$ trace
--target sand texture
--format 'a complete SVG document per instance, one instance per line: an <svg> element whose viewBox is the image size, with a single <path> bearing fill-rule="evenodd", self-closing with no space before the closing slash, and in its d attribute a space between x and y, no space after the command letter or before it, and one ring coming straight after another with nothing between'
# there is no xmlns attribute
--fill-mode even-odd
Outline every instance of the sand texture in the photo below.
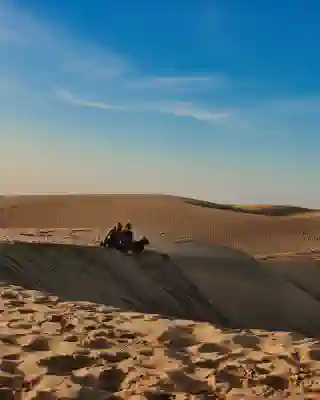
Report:
<svg viewBox="0 0 320 400"><path fill-rule="evenodd" d="M259 206L257 215L257 209L251 207L244 212L237 210L223 209L224 206L170 196L146 195L106 195L79 196L37 196L11 197L0 200L0 227L21 228L101 228L103 231L118 219L122 221L130 219L136 228L151 235L161 232L171 240L179 238L191 239L202 243L227 245L241 249L252 254L263 253L275 253L308 251L315 248L320 249L320 212L292 207L279 207ZM279 216L270 215L274 209L283 211Z"/></svg>
<svg viewBox="0 0 320 400"><path fill-rule="evenodd" d="M0 199L0 361L0 400L63 399L250 399L266 398L320 399L320 219L317 211L288 207L274 212L270 206L244 207L210 205L168 196L120 196L103 196L12 197ZM116 220L130 219L140 234L148 233L152 244L144 254L137 256L126 255L99 247L98 243L106 229Z"/></svg>

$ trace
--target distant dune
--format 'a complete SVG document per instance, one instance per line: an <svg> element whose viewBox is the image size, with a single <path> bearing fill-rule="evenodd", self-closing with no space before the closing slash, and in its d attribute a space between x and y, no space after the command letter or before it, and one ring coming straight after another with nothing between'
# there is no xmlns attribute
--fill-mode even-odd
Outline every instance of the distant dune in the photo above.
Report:
<svg viewBox="0 0 320 400"><path fill-rule="evenodd" d="M210 244L221 244L235 247L254 254L275 253L297 251L307 251L315 247L320 247L320 216L317 212L297 207L281 206L264 206L257 209L241 207L222 205L171 196L151 195L78 195L72 196L15 196L0 200L0 227L5 228L14 227L29 228L33 227L44 228L52 227L59 228L81 227L106 229L118 220L125 221L129 219L139 231L153 235L157 235L161 232L170 240L181 238L191 239L198 242Z"/></svg>
<svg viewBox="0 0 320 400"><path fill-rule="evenodd" d="M302 214L312 214L320 211L319 210L300 207L287 205L249 204L251 205L240 205L230 204L232 205L224 204L214 203L206 201L184 198L185 201L190 204L216 209L253 214L257 214L267 216L290 216Z"/></svg>

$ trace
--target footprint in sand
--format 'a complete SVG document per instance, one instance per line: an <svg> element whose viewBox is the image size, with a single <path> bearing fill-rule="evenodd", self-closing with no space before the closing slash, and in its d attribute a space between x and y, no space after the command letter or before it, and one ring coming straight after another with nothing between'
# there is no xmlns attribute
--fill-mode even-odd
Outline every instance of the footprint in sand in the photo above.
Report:
<svg viewBox="0 0 320 400"><path fill-rule="evenodd" d="M126 374L120 369L116 367L112 367L103 371L102 371L99 377L99 388L110 392L116 392L120 390L121 389L121 385L125 378Z"/></svg>
<svg viewBox="0 0 320 400"><path fill-rule="evenodd" d="M110 340L105 337L101 336L96 336L98 337L89 337L83 341L83 346L87 348L94 349L104 349L112 347L113 343L110 343Z"/></svg>
<svg viewBox="0 0 320 400"><path fill-rule="evenodd" d="M20 347L14 346L5 347L1 346L0 351L0 356L2 359L3 360L19 360L21 354L21 350Z"/></svg>
<svg viewBox="0 0 320 400"><path fill-rule="evenodd" d="M18 367L20 362L17 360L9 360L3 359L0 365L0 370L3 372L10 374L17 374L18 372Z"/></svg>
<svg viewBox="0 0 320 400"><path fill-rule="evenodd" d="M96 388L98 381L98 377L101 372L101 368L97 367L83 367L85 368L80 368L73 371L72 372L72 378L74 382L81 385L82 386L95 386Z"/></svg>
<svg viewBox="0 0 320 400"><path fill-rule="evenodd" d="M6 305L9 307L16 308L14 309L18 308L18 312L22 312L20 311L23 309L18 307L22 307L26 305L25 301L17 299L12 299L14 300L10 300Z"/></svg>
<svg viewBox="0 0 320 400"><path fill-rule="evenodd" d="M234 336L233 341L233 343L237 344L243 347L244 348L248 348L256 350L259 350L261 342L261 339L258 337L254 335L246 334L242 334Z"/></svg>
<svg viewBox="0 0 320 400"><path fill-rule="evenodd" d="M52 341L53 340L48 337L44 336L36 336L31 338L29 342L29 343L24 346L23 345L23 350L28 351L47 351L51 350L52 345Z"/></svg>
<svg viewBox="0 0 320 400"><path fill-rule="evenodd" d="M226 365L222 368L217 370L216 375L217 384L218 383L224 383L228 385L230 389L233 388L237 388L239 389L243 387L243 384L246 378L246 372L244 368L238 363L233 363L235 364L228 364Z"/></svg>
<svg viewBox="0 0 320 400"><path fill-rule="evenodd" d="M31 332L35 325L30 322L21 321L20 319L12 322L10 322L8 323L8 327L15 330L18 329L18 330L22 329L27 331L30 330Z"/></svg>
<svg viewBox="0 0 320 400"><path fill-rule="evenodd" d="M37 312L38 310L34 308L29 306L30 307L26 306L28 307L18 308L17 311L22 315L27 314L31 314Z"/></svg>
<svg viewBox="0 0 320 400"><path fill-rule="evenodd" d="M268 375L265 377L260 379L260 383L265 385L272 389L273 390L278 392L280 391L282 392L288 389L290 384L290 381L288 376L274 375Z"/></svg>
<svg viewBox="0 0 320 400"><path fill-rule="evenodd" d="M170 381L174 389L180 392L184 392L195 395L208 394L212 393L215 386L215 379L213 375L210 383L200 380L195 377L188 374L180 370L174 370L172 371L168 371L167 375L168 375Z"/></svg>
<svg viewBox="0 0 320 400"><path fill-rule="evenodd" d="M56 305L60 300L58 296L44 295L39 295L41 296L36 296L34 300L34 304L39 304L48 306L49 305Z"/></svg>
<svg viewBox="0 0 320 400"><path fill-rule="evenodd" d="M78 335L74 334L68 334L62 339L66 342L75 343L80 341L80 337Z"/></svg>
<svg viewBox="0 0 320 400"><path fill-rule="evenodd" d="M8 289L1 292L1 297L4 299L8 299L10 300L19 299L17 300L21 299L21 296L19 292L12 289Z"/></svg>
<svg viewBox="0 0 320 400"><path fill-rule="evenodd" d="M190 398L190 396L184 395L181 396L183 397L179 397L178 398L179 394L169 393L170 392L156 391L149 391L145 393L144 394L146 399L149 400L179 400L186 400Z"/></svg>
<svg viewBox="0 0 320 400"><path fill-rule="evenodd" d="M76 353L73 355L61 355L51 356L47 358L43 359L39 362L39 365L47 367L49 374L60 375L64 375L69 373L74 370L86 367L92 366L96 358L86 354Z"/></svg>
<svg viewBox="0 0 320 400"><path fill-rule="evenodd" d="M320 361L320 347L318 343L316 348L311 348L309 352L309 356L311 360L318 361Z"/></svg>
<svg viewBox="0 0 320 400"><path fill-rule="evenodd" d="M17 330L14 332L4 332L0 334L0 340L2 343L0 344L9 345L19 345L19 340L20 336L26 335L24 330Z"/></svg>
<svg viewBox="0 0 320 400"><path fill-rule="evenodd" d="M229 352L230 350L225 346L221 344L217 343L204 343L200 345L199 345L198 349L199 353L214 353L225 354Z"/></svg>
<svg viewBox="0 0 320 400"><path fill-rule="evenodd" d="M105 396L107 394L105 392L114 393L118 392L121 388L121 385L125 378L125 373L120 369L116 367L105 368L103 369L100 367L93 367L89 368L80 368L72 372L74 382L82 386L91 387L97 390L104 391ZM93 393L89 391L92 396ZM97 398L95 397L89 397L92 398Z"/></svg>
<svg viewBox="0 0 320 400"><path fill-rule="evenodd" d="M118 363L123 361L131 357L131 354L128 352L124 350L120 351L109 351L100 353L100 357L105 360L109 363Z"/></svg>
<svg viewBox="0 0 320 400"><path fill-rule="evenodd" d="M0 372L0 388L8 388L16 390L14 391L19 391L21 392L23 388L24 378L22 375L16 374L11 374L4 372ZM6 399L3 397L1 397L1 399ZM0 394L2 394L3 395L4 394L0 392Z"/></svg>
<svg viewBox="0 0 320 400"><path fill-rule="evenodd" d="M126 330L120 329L112 329L114 330L110 331L108 335L110 339L111 338L116 339L120 341L137 339L138 338L141 336L138 332L134 332Z"/></svg>
<svg viewBox="0 0 320 400"><path fill-rule="evenodd" d="M182 348L188 347L193 345L196 344L195 339L193 335L193 329L188 327L177 327L173 326L175 327L170 327L158 338L159 342L167 345L170 346Z"/></svg>

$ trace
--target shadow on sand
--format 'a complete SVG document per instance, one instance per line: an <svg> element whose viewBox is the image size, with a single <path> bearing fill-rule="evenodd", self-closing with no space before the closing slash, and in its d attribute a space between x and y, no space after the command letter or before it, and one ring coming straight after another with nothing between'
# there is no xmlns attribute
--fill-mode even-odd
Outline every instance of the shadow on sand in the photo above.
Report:
<svg viewBox="0 0 320 400"><path fill-rule="evenodd" d="M0 249L0 280L6 284L12 284L53 294L66 301L86 301L104 304L126 310L159 314L168 318L178 318L209 322L221 327L236 329L259 329L292 331L308 336L319 336L320 332L320 306L315 287L311 291L305 279L299 288L298 276L293 281L269 266L254 259L250 256L228 248L217 248L216 255L206 256L174 253L169 256L152 251L147 251L139 256L126 256L116 251L98 247L47 243L2 243ZM313 266L312 275L320 271ZM306 276L309 272L307 266L303 271Z"/></svg>
<svg viewBox="0 0 320 400"><path fill-rule="evenodd" d="M266 206L256 207L244 207L232 205L222 204L199 200L191 199L184 199L185 203L201 207L222 210L227 210L240 213L261 215L266 216L279 216L277 217L291 216L304 213L310 213L315 212L320 210L309 209L301 207L282 205Z"/></svg>

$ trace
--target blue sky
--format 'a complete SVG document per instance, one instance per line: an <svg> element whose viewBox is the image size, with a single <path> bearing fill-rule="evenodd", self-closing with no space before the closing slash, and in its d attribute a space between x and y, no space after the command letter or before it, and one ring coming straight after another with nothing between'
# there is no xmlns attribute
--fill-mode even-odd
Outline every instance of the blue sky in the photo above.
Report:
<svg viewBox="0 0 320 400"><path fill-rule="evenodd" d="M320 54L318 50L320 7L319 1L229 0L203 1L199 0L144 2L97 0L27 0L0 0L0 129L2 154L0 160L0 191L4 193L118 192L161 192L231 203L291 203L320 207L319 172L320 168Z"/></svg>

